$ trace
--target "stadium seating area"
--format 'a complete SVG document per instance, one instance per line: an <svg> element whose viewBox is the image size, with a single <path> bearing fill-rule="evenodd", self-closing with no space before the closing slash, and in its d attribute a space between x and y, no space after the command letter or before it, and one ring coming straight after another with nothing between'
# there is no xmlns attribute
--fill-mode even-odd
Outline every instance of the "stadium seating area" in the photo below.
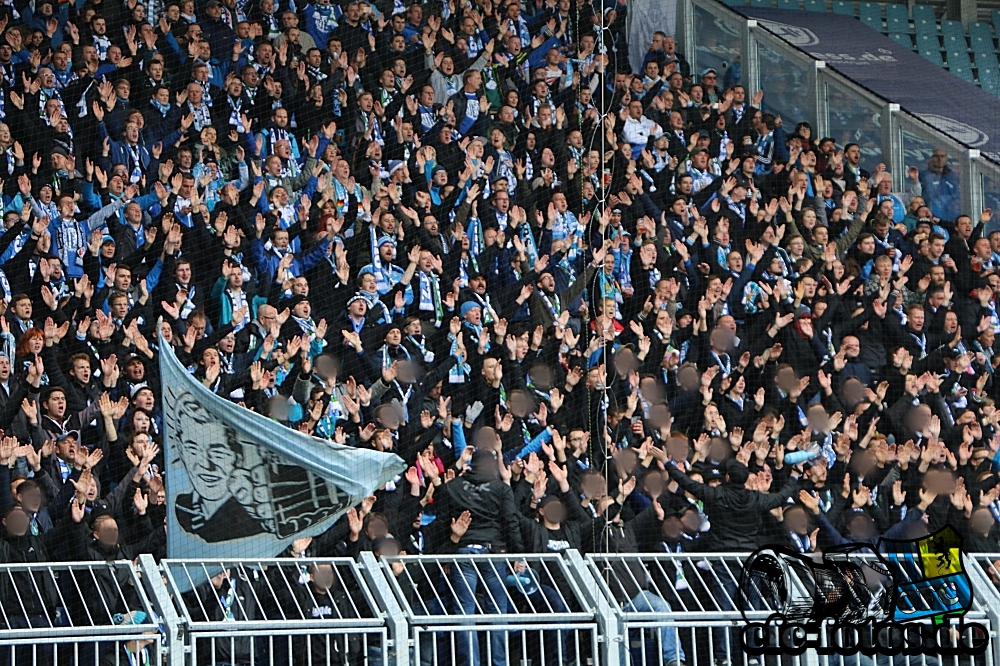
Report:
<svg viewBox="0 0 1000 666"><path fill-rule="evenodd" d="M732 6L748 5L792 10L825 11L852 16L869 26L967 81L976 84L995 95L1000 96L1000 73L995 35L1000 34L1000 10L992 10L992 22L978 21L969 24L967 30L961 21L938 18L935 6L917 4L912 7L912 16L906 4L898 3L852 2L847 0L734 0L724 0L725 4Z"/></svg>

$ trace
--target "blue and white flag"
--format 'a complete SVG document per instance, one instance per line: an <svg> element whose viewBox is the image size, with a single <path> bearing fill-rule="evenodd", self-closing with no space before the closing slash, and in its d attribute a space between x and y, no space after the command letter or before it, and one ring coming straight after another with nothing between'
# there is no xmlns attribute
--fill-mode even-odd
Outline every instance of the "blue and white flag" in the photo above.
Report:
<svg viewBox="0 0 1000 666"><path fill-rule="evenodd" d="M319 535L327 530L341 515L405 470L404 461L395 455L333 444L301 433L215 395L182 367L168 343L160 339L160 365L164 394L167 503L167 550L169 558L200 559L270 558L279 556L295 539Z"/></svg>

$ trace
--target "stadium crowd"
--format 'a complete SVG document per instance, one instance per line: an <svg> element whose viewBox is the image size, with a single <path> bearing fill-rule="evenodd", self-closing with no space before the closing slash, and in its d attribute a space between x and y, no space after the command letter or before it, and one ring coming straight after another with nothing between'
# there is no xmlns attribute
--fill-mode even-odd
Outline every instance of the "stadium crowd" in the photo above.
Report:
<svg viewBox="0 0 1000 666"><path fill-rule="evenodd" d="M962 211L956 177L941 150L905 175L900 193L884 166L863 170L861 147L814 135L808 123L767 114L766 91L753 93L712 69L693 72L672 37L657 31L650 44L627 44L625 1L555 0L415 3L305 0L90 0L0 4L0 147L4 232L1 237L0 495L3 562L108 561L164 554L167 486L158 362L160 335L202 384L221 397L329 442L399 454L410 468L317 538L297 540L284 555L293 557L416 554L747 551L778 542L805 553L888 534L915 536L954 524L970 551L997 551L999 441L994 389L1000 232L984 233L991 211ZM505 572L468 563L448 573L460 581L450 612L474 612L480 580L503 612ZM199 501L183 508L185 526L207 525L227 482L225 464L181 451L208 478ZM53 608L25 612L9 589L0 595L11 627L49 623ZM671 608L638 581L615 591L635 610ZM219 577L214 587L220 614L233 613L231 584ZM664 634L664 661L683 661L683 649ZM644 53L639 72L628 65L636 48ZM220 660L242 665L247 655L226 653Z"/></svg>

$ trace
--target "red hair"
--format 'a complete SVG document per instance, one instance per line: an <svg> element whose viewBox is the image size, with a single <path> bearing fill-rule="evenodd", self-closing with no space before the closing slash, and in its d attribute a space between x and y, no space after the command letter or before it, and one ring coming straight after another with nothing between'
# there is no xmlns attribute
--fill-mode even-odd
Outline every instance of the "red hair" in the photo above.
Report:
<svg viewBox="0 0 1000 666"><path fill-rule="evenodd" d="M29 342L35 339L41 339L44 341L45 335L43 330L38 328L30 328L22 334L15 348L15 354L18 356L26 356L32 353L28 347Z"/></svg>

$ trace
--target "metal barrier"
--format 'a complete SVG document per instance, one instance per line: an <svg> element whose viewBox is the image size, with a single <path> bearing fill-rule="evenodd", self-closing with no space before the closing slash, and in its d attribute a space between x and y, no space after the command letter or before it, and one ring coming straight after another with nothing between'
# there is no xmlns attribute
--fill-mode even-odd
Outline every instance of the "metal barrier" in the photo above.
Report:
<svg viewBox="0 0 1000 666"><path fill-rule="evenodd" d="M128 666L133 660L152 655L157 659L161 651L161 637L157 619L136 571L129 562L101 563L80 564L36 564L4 565L0 571L0 666L17 666L33 664Z"/></svg>
<svg viewBox="0 0 1000 666"><path fill-rule="evenodd" d="M581 555L572 549L561 556L496 554L381 558L364 551L358 561L347 559L282 559L215 562L140 558L140 562L3 566L0 570L0 666L123 666L137 664L180 666L236 665L297 666L669 666L677 659L691 666L727 664L790 666L1000 666L1000 554L973 555L966 560L976 599L967 619L986 626L992 644L986 654L973 657L902 657L824 656L811 649L800 656L749 658L742 649L743 614L738 610L738 593L745 553ZM822 647L844 639L839 628L827 625L818 637ZM761 622L774 610L762 602L747 617ZM788 583L803 591L809 587L794 574Z"/></svg>
<svg viewBox="0 0 1000 666"><path fill-rule="evenodd" d="M1000 663L1000 614L1000 562L996 573L997 588L991 588L980 570L969 572L975 592L973 608L964 616L968 621L982 623L990 632L991 650L973 660L968 657L913 656L879 657L821 655L815 650L807 650L801 655L767 659L748 656L742 648L742 631L746 621L739 609L738 594L746 553L683 554L588 555L586 562L603 595L610 600L614 619L603 632L603 639L610 644L619 644L617 664L636 666L663 666L678 658L688 664L749 664L778 663L794 666L863 666L871 664L922 666L968 665L995 666ZM829 624L815 637L822 647L847 644L844 628ZM762 622L778 610L761 601L760 606L745 613L750 621ZM788 582L807 595L811 595L806 584L791 570L792 578ZM958 636L948 635L953 645Z"/></svg>
<svg viewBox="0 0 1000 666"><path fill-rule="evenodd" d="M586 559L587 566L611 605L614 621L605 635L606 640L618 644L618 663L636 666L663 666L677 660L691 664L734 663L743 662L739 644L743 618L738 609L738 591L745 554L713 554L708 556L697 554L588 555ZM749 615L763 622L771 609L763 609Z"/></svg>
<svg viewBox="0 0 1000 666"><path fill-rule="evenodd" d="M275 559L206 562L185 560L165 560L161 564L172 606L186 627L186 645L191 666L214 664L260 664L270 666L299 666L304 664L377 665L384 663L389 651L388 635L381 610L370 592L359 564L352 559Z"/></svg>
<svg viewBox="0 0 1000 666"><path fill-rule="evenodd" d="M1000 666L1000 553L974 553L965 555L967 559L979 566L969 566L967 572L972 580L975 594L977 608L981 608L990 621L991 657L993 666Z"/></svg>
<svg viewBox="0 0 1000 666"><path fill-rule="evenodd" d="M378 563L399 605L410 622L410 661L421 666L489 664L496 666L558 666L573 664L595 664L600 658L597 620L582 589L580 579L559 555L484 555L429 556L384 558Z"/></svg>

